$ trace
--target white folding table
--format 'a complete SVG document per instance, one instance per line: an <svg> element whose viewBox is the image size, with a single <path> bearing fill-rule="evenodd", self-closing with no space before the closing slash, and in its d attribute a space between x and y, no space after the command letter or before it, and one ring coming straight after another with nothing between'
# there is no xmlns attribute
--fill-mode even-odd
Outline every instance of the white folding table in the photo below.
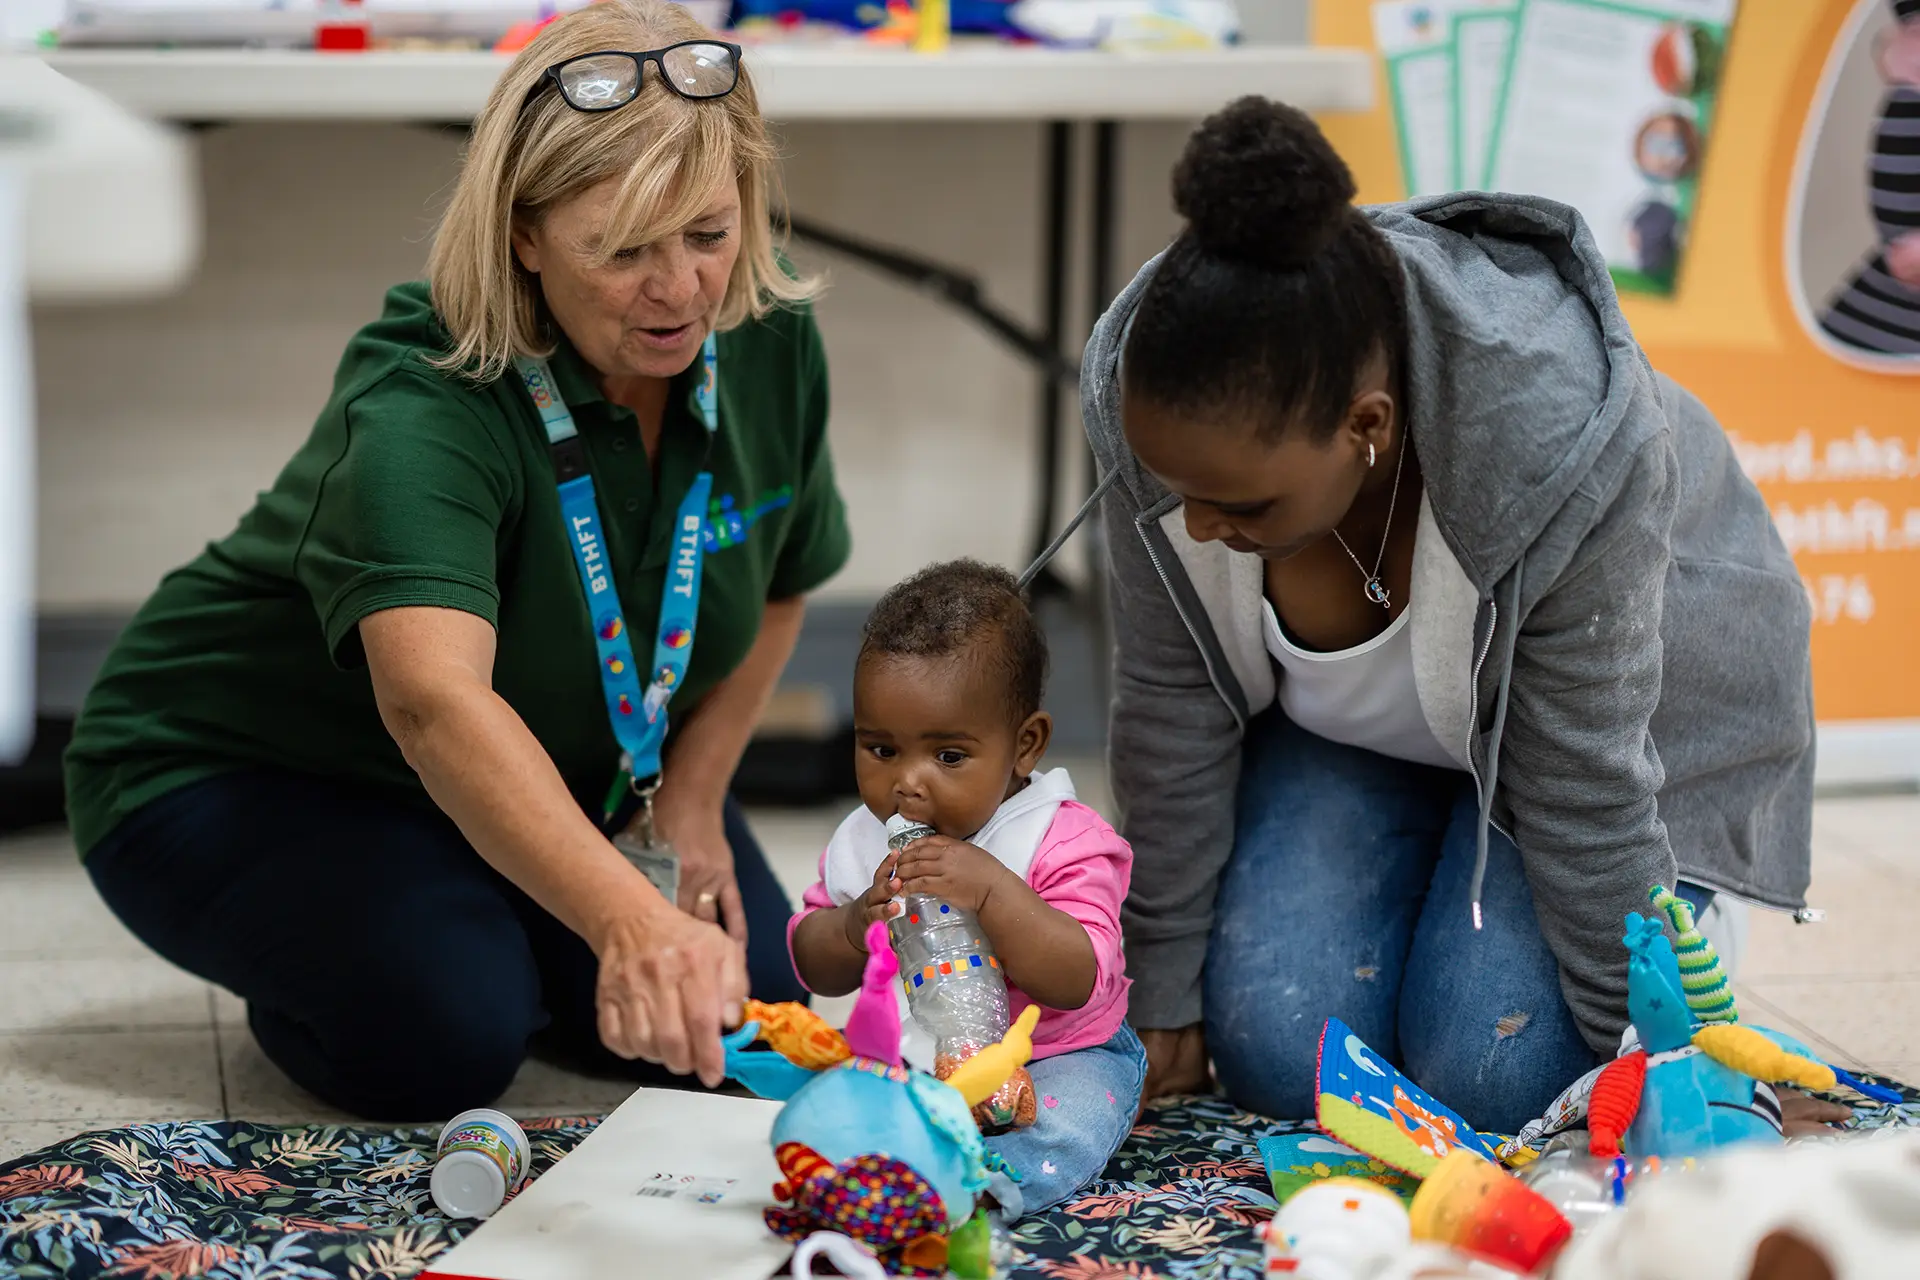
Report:
<svg viewBox="0 0 1920 1280"><path fill-rule="evenodd" d="M161 293L181 282L197 257L199 242L198 197L190 151L171 130L153 125L30 57L0 57L0 766L21 760L31 744L34 722L33 640L35 529L34 400L26 307L29 300L93 302Z"/></svg>
<svg viewBox="0 0 1920 1280"><path fill-rule="evenodd" d="M793 234L942 298L986 326L1040 371L1037 502L1030 536L1036 552L1051 539L1062 450L1062 392L1077 380L1077 352L1066 349L1066 285L1072 246L1068 223L1075 124L1090 127L1093 156L1087 235L1093 315L1112 297L1119 128L1129 120L1197 120L1240 95L1262 94L1313 112L1363 111L1373 102L1373 67L1366 51L1290 45L1253 45L1213 50L1113 53L960 41L940 56L856 43L753 45L748 52L765 113L774 121L1033 121L1046 123L1042 319L1037 331L988 301L974 275L892 247L861 240L795 216ZM47 63L143 115L195 124L276 120L383 120L446 124L471 121L508 60L494 54L423 51L330 54L298 51L69 49L48 51ZM1035 585L1043 592L1061 587L1050 575Z"/></svg>

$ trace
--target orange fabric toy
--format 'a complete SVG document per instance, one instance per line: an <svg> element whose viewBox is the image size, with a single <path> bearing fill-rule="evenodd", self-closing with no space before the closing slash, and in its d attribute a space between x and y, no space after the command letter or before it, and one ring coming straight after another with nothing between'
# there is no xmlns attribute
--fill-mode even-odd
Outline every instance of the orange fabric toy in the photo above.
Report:
<svg viewBox="0 0 1920 1280"><path fill-rule="evenodd" d="M1620 1157L1622 1139L1638 1113L1648 1066L1648 1056L1644 1050L1637 1050L1606 1065L1595 1082L1589 1102L1590 1155L1605 1159Z"/></svg>
<svg viewBox="0 0 1920 1280"><path fill-rule="evenodd" d="M832 1027L806 1006L795 1003L768 1004L750 999L743 1006L744 1022L759 1022L759 1038L794 1064L816 1072L850 1059L852 1053L842 1033Z"/></svg>

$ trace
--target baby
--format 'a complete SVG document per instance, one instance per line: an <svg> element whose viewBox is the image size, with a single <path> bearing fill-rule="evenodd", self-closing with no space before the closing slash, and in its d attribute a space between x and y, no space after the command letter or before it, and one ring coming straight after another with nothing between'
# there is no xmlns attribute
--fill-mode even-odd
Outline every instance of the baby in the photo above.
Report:
<svg viewBox="0 0 1920 1280"><path fill-rule="evenodd" d="M1005 1220L1052 1207L1098 1176L1131 1129L1146 1069L1142 1044L1125 1022L1126 994L1119 916L1128 886L1132 852L1111 826L1077 799L1065 769L1035 774L1050 739L1051 719L1040 707L1047 663L1046 640L1009 573L971 560L931 566L885 594L866 622L854 683L856 771L863 805L842 822L822 857L819 881L808 889L788 934L796 971L809 990L835 996L857 988L866 959L863 938L870 923L897 914L896 894L926 893L975 912L1007 980L1014 1017L1031 1003L1041 1006L1030 1071L1039 1104L1035 1124L987 1140L1020 1177L1017 1187L999 1179L993 1191ZM884 823L897 813L936 831L891 855ZM928 1040L902 1029L908 1063L931 1071Z"/></svg>

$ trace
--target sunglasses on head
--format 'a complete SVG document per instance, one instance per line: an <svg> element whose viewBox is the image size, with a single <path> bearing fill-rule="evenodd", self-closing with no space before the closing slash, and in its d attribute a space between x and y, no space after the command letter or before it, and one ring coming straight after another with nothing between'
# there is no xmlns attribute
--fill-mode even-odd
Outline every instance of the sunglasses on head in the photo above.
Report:
<svg viewBox="0 0 1920 1280"><path fill-rule="evenodd" d="M681 98L698 102L725 97L737 88L742 50L739 45L708 40L694 40L646 51L601 51L576 56L548 67L526 97L529 103L551 83L571 109L591 113L615 110L635 100L643 85L645 67L652 62L658 69L660 82Z"/></svg>

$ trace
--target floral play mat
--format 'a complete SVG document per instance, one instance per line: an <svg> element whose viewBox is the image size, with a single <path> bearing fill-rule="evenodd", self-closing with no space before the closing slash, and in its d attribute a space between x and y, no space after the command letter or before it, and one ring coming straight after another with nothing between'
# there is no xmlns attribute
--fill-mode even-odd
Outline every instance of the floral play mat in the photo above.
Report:
<svg viewBox="0 0 1920 1280"><path fill-rule="evenodd" d="M438 1215L426 1186L434 1130L264 1126L241 1122L169 1122L87 1134L0 1167L0 1274L19 1277L106 1276L154 1280L203 1274L233 1280L374 1280L411 1277L472 1228ZM1276 1207L1256 1144L1262 1137L1311 1127L1267 1121L1212 1097L1179 1100L1150 1110L1100 1180L1060 1210L1025 1222L1015 1233L1017 1280L1256 1280L1260 1273L1257 1228ZM596 1125L594 1117L529 1121L535 1177L573 1149ZM1920 1125L1920 1093L1904 1088L1906 1103L1858 1111L1857 1128Z"/></svg>

